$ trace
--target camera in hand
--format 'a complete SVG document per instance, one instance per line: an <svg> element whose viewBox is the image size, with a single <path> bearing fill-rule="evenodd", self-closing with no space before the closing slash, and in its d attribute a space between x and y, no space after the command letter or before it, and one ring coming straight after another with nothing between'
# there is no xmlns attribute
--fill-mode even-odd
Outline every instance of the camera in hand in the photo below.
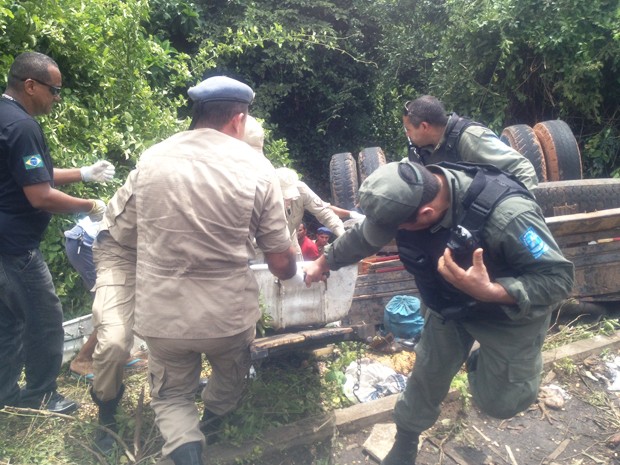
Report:
<svg viewBox="0 0 620 465"><path fill-rule="evenodd" d="M451 249L455 255L467 255L472 254L474 250L478 247L478 242L472 233L461 225L459 225L451 230L450 238L446 246Z"/></svg>

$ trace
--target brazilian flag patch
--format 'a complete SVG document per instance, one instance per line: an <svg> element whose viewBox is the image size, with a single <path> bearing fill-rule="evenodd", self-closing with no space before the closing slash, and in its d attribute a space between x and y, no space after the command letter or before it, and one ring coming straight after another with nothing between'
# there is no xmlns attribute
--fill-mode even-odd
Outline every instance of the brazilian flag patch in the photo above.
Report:
<svg viewBox="0 0 620 465"><path fill-rule="evenodd" d="M23 160L26 171L27 170L43 167L44 165L41 155L37 154L36 154L28 156L24 157L23 156Z"/></svg>

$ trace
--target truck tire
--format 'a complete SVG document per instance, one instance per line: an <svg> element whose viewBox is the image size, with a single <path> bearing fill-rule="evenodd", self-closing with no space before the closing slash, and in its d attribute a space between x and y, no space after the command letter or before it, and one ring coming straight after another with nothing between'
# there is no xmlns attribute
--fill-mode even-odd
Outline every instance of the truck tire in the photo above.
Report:
<svg viewBox="0 0 620 465"><path fill-rule="evenodd" d="M547 180L552 181L575 180L583 178L581 159L579 148L575 138L569 126L563 120L551 120L536 124L533 129L543 150L547 167Z"/></svg>
<svg viewBox="0 0 620 465"><path fill-rule="evenodd" d="M530 126L523 124L519 124L506 127L501 134L500 139L504 143L514 149L529 160L534 167L539 182L543 182L547 181L547 170L543 150L533 130Z"/></svg>
<svg viewBox="0 0 620 465"><path fill-rule="evenodd" d="M549 217L567 214L591 212L620 207L620 179L607 178L602 179L572 180L540 183L537 187L532 189L545 217Z"/></svg>
<svg viewBox="0 0 620 465"><path fill-rule="evenodd" d="M349 210L353 210L357 204L358 187L357 164L352 154L347 152L335 154L331 157L330 164L330 184L333 204L341 208Z"/></svg>
<svg viewBox="0 0 620 465"><path fill-rule="evenodd" d="M364 148L358 155L359 183L363 183L366 178L380 166L386 164L386 158L381 148L379 147L371 147L369 148Z"/></svg>

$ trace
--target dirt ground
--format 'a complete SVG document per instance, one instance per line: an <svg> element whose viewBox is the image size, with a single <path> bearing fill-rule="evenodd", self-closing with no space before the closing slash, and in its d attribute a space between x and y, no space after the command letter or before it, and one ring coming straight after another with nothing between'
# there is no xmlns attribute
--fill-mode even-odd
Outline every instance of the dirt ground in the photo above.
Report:
<svg viewBox="0 0 620 465"><path fill-rule="evenodd" d="M462 397L454 401L445 403L440 420L424 437L417 461L417 465L609 465L620 464L620 402L618 394L607 389L613 383L615 372L606 365L620 355L617 351L604 351L599 355L590 357L582 362L562 361L546 372L538 402L526 411L508 420L493 419L482 413L474 406L464 404ZM257 464L320 465L358 465L379 463L364 450L363 445L371 432L369 428L345 435L338 435L322 444L297 448L276 456L264 457Z"/></svg>

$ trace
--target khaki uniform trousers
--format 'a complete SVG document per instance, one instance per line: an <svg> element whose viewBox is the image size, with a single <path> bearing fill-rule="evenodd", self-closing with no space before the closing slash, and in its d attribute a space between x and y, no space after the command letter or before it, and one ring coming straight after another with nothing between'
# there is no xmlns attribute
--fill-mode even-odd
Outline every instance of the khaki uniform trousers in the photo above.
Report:
<svg viewBox="0 0 620 465"><path fill-rule="evenodd" d="M416 361L405 390L399 397L395 405L394 416L396 424L403 429L414 432L421 432L431 427L439 417L441 404L448 392L452 380L466 361L475 339L480 343L476 369L467 373L473 400L485 413L497 418L510 418L530 406L537 396L542 374L542 357L541 350L550 320L550 314L531 321L493 320L469 320L444 322L437 313L428 310L426 323L420 341L416 347Z"/></svg>
<svg viewBox="0 0 620 465"><path fill-rule="evenodd" d="M135 264L105 250L96 248L93 250L97 268L97 279L95 288L96 292L92 310L94 327L96 328L98 341L93 356L93 368L94 374L93 389L98 398L102 401L114 399L120 390L124 374L124 368L133 346L133 332L135 300Z"/></svg>
<svg viewBox="0 0 620 465"><path fill-rule="evenodd" d="M186 443L198 441L204 442L205 438L199 428L199 420L195 397L202 366L202 354L204 353L212 368L212 373L202 395L204 407L217 415L223 415L233 410L237 405L244 391L251 362L249 347L255 336L255 325L241 333L227 337L203 339L176 339L144 337L149 350L149 378L151 390L151 404L156 416L156 421L165 442L162 451L164 455L168 455L177 448Z"/></svg>

